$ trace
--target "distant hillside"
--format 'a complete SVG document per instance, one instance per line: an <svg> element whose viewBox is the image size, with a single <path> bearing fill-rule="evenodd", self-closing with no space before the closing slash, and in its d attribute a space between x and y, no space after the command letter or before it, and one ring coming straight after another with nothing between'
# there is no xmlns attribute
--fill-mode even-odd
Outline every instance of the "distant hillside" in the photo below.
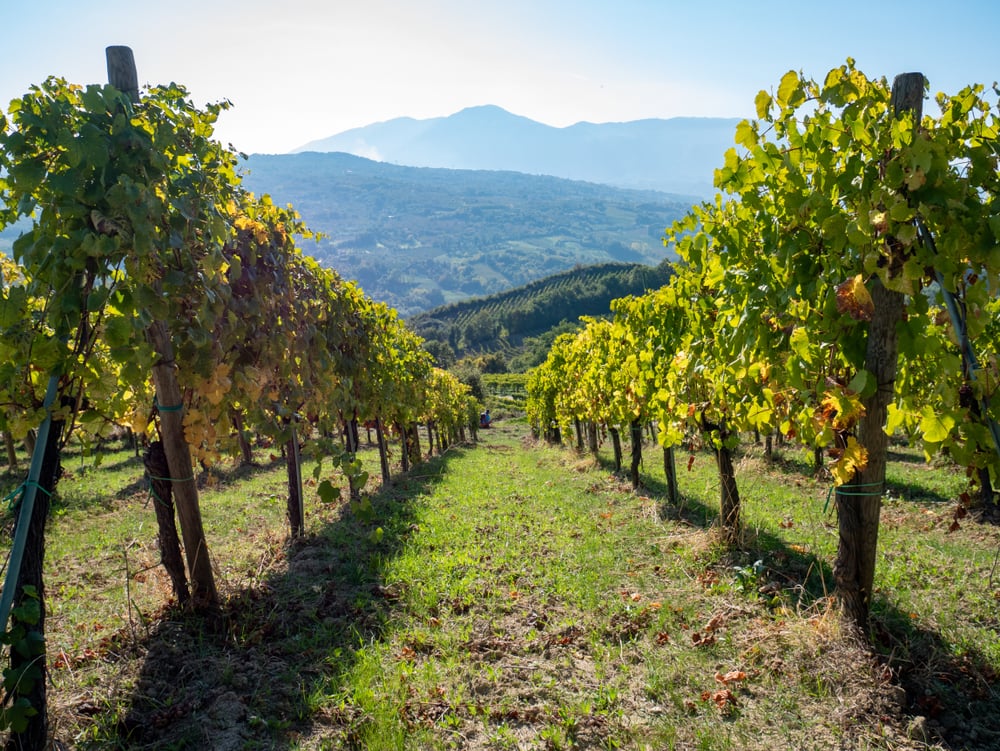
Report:
<svg viewBox="0 0 1000 751"><path fill-rule="evenodd" d="M471 297L498 293L577 266L613 262L655 265L672 256L662 244L663 230L690 209L690 199L652 191L632 191L595 184L519 173L401 167L343 154L304 153L272 156L250 156L245 186L258 193L269 193L280 206L291 202L311 228L326 235L317 245L307 244L304 250L361 285L367 294L398 309L405 316Z"/></svg>
<svg viewBox="0 0 1000 751"><path fill-rule="evenodd" d="M427 347L445 365L451 360L480 354L501 353L511 369L520 369L514 361L523 360L526 341L541 337L564 322L574 323L583 315L599 316L609 314L611 300L630 295L639 295L667 284L673 271L667 262L654 267L637 264L611 263L573 269L500 294L467 300L438 308L412 317L406 323L429 343ZM526 367L534 363L522 362Z"/></svg>
<svg viewBox="0 0 1000 751"><path fill-rule="evenodd" d="M423 120L401 118L354 129L305 145L296 151L344 152L395 164L462 169L510 170L530 174L541 174L620 186L708 197L713 194L713 171L722 165L725 151L733 145L737 118L701 118L647 119L629 122L596 124L583 122L564 128L555 128L506 111L493 105L468 108L450 116Z"/></svg>

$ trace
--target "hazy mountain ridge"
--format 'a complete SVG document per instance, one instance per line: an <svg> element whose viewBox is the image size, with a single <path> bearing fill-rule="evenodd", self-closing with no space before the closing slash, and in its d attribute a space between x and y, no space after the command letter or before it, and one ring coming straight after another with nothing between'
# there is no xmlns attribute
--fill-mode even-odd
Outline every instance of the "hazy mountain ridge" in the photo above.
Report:
<svg viewBox="0 0 1000 751"><path fill-rule="evenodd" d="M706 197L712 195L713 170L722 165L725 151L733 145L737 118L690 118L648 119L617 123L580 123L562 128L545 125L492 105L467 108L450 116L427 119L399 118L347 131L303 145L295 153L339 151L394 164L462 169L509 170L530 174L547 175L632 188L648 189Z"/></svg>
<svg viewBox="0 0 1000 751"><path fill-rule="evenodd" d="M512 172L456 170L408 167L377 162L346 154L309 152L287 155L254 155L249 158L244 184L256 193L269 193L280 206L290 202L312 229L326 235L318 244L306 243L303 249L347 278L358 280L366 293L393 306L407 316L451 302L501 292L580 265L620 262L656 265L671 255L661 242L664 229L688 211L693 199L656 192L627 190L599 184Z"/></svg>

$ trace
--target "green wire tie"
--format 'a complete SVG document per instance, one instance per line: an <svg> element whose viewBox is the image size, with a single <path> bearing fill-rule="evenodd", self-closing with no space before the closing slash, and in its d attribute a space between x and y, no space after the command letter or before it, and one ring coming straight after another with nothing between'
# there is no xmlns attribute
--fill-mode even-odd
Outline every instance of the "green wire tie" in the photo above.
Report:
<svg viewBox="0 0 1000 751"><path fill-rule="evenodd" d="M180 412L183 408L183 403L176 405L170 406L166 406L160 405L154 401L154 404L157 408L159 412Z"/></svg>
<svg viewBox="0 0 1000 751"><path fill-rule="evenodd" d="M41 491L51 499L52 493L37 482L29 482L27 481L22 483L1 500L0 503L7 503L12 510L22 498L20 498L29 486Z"/></svg>
<svg viewBox="0 0 1000 751"><path fill-rule="evenodd" d="M847 484L839 486L831 486L824 506L823 513L827 513L830 501L832 496L835 491L840 494L845 496L868 497L882 496L883 494L881 487L884 483L863 483L861 484ZM866 491L852 492L852 490L845 490L843 489L863 488L866 487L879 487L879 491Z"/></svg>
<svg viewBox="0 0 1000 751"><path fill-rule="evenodd" d="M170 507L156 492L153 487L153 480L156 480L168 482L179 482L192 481L195 479L193 476L182 480L174 480L171 478L160 477L149 475L147 472L148 484L148 491L153 500L164 507Z"/></svg>
<svg viewBox="0 0 1000 751"><path fill-rule="evenodd" d="M192 476L187 478L178 479L167 477L160 477L149 475L147 475L150 480L155 480L167 482L183 482L194 481L196 477Z"/></svg>

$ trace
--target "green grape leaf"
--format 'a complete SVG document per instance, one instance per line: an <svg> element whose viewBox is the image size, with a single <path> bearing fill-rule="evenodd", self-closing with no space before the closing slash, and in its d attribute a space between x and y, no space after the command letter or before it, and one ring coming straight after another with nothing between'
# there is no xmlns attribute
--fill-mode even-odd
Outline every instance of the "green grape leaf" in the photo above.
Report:
<svg viewBox="0 0 1000 751"><path fill-rule="evenodd" d="M921 418L919 429L925 441L931 443L941 443L947 439L956 424L955 418L948 414L940 413L931 405L927 405L921 412Z"/></svg>
<svg viewBox="0 0 1000 751"><path fill-rule="evenodd" d="M333 485L330 480L323 480L317 487L317 493L321 501L328 504L333 503L339 500L341 496L341 492L339 488Z"/></svg>
<svg viewBox="0 0 1000 751"><path fill-rule="evenodd" d="M805 96L802 87L802 83L797 73L793 71L789 71L782 77L777 94L777 101L780 107L796 107L805 101Z"/></svg>

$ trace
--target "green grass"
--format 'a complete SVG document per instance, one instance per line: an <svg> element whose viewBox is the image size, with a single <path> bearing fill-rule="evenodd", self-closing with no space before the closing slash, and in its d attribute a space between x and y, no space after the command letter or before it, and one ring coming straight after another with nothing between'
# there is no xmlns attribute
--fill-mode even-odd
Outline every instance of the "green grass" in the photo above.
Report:
<svg viewBox="0 0 1000 751"><path fill-rule="evenodd" d="M608 446L597 464L566 449L529 443L524 425L503 422L481 434L478 446L454 446L381 489L370 481L370 515L344 504L324 506L307 490L307 537L289 543L284 516L284 466L279 460L251 470L222 469L201 481L203 515L224 602L225 621L212 631L197 617L167 606L169 583L157 564L155 521L138 463L127 451L109 453L97 469L73 456L67 462L48 537L49 646L56 736L78 748L413 749L554 749L993 748L1000 737L1000 724L992 711L1000 652L997 615L996 529L963 519L951 530L965 476L943 467L927 467L906 450L890 465L890 495L883 512L874 612L874 653L844 637L831 597L837 521L826 503L828 484L813 479L795 454L768 465L753 446L746 447L737 469L744 506L744 543L737 551L721 547L713 530L719 493L714 463L708 454L678 455L682 502L676 508L664 503L660 450L647 445L640 492L606 470ZM907 740L908 727L916 716L929 717L927 743ZM377 478L377 454L366 448L361 458Z"/></svg>

